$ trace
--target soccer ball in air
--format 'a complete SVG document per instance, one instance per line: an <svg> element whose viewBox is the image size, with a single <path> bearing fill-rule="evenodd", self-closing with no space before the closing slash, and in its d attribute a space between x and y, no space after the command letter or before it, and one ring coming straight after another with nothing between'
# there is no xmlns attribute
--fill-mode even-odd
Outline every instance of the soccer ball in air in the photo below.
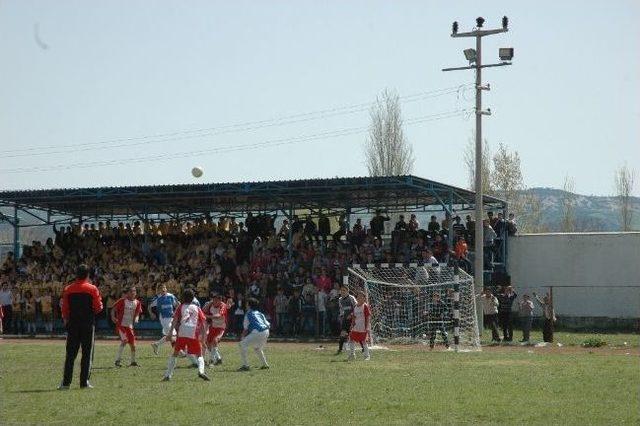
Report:
<svg viewBox="0 0 640 426"><path fill-rule="evenodd" d="M191 172L194 178L200 178L203 174L204 172L202 167L198 166L194 167L193 167Z"/></svg>

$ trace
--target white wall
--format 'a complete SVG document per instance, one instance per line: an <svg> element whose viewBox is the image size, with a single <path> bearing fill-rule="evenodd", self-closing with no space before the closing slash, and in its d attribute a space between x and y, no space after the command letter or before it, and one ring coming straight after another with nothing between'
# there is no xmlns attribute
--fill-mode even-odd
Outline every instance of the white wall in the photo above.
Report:
<svg viewBox="0 0 640 426"><path fill-rule="evenodd" d="M625 233L578 233L526 234L509 238L509 272L518 295L534 291L543 295L549 289L543 286L554 285L554 306L558 315L583 317L640 318L640 232L629 232ZM562 288L562 286L593 286L593 288ZM615 288L621 285L632 285L636 288Z"/></svg>

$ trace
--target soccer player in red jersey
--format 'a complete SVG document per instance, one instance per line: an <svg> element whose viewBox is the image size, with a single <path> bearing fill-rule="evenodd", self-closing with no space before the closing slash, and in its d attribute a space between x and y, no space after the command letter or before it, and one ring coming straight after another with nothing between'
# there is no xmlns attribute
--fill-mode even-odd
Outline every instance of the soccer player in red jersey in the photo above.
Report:
<svg viewBox="0 0 640 426"><path fill-rule="evenodd" d="M363 292L359 292L356 297L357 303L352 312L352 321L348 344L349 350L349 360L355 360L355 342L359 343L363 346L364 360L366 361L370 360L370 354L367 340L370 330L370 315L371 315L369 306L366 302L366 297Z"/></svg>
<svg viewBox="0 0 640 426"><path fill-rule="evenodd" d="M174 352L169 358L167 369L162 381L169 381L173 374L178 356L181 350L185 350L187 354L197 357L198 377L206 381L210 380L204 371L204 359L202 355L202 346L205 336L206 317L204 313L199 307L192 303L194 298L194 294L192 290L188 289L183 292L182 302L176 310L169 335L173 334L173 330L177 330L177 338L174 348Z"/></svg>
<svg viewBox="0 0 640 426"><path fill-rule="evenodd" d="M223 301L221 295L212 292L212 300L205 305L203 310L206 317L210 322L209 328L206 341L210 356L210 360L214 365L218 365L222 363L222 358L218 349L218 345L225 332L227 321L227 305Z"/></svg>
<svg viewBox="0 0 640 426"><path fill-rule="evenodd" d="M131 359L130 366L139 366L136 361L135 354L136 350L135 341L134 324L138 323L139 317L142 311L142 306L140 301L136 299L137 293L136 287L132 286L127 289L124 297L120 298L113 306L111 313L111 320L115 323L117 332L121 341L116 357L115 362L115 367L122 367L121 360L124 348L128 344L131 350Z"/></svg>

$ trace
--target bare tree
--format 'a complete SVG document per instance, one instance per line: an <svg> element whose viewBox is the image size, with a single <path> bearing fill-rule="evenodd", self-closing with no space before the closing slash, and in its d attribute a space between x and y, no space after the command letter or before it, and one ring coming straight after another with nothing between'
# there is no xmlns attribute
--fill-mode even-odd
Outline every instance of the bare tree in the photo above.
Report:
<svg viewBox="0 0 640 426"><path fill-rule="evenodd" d="M562 205L562 211L561 232L575 232L576 228L575 200L574 187L574 179L566 175L563 186Z"/></svg>
<svg viewBox="0 0 640 426"><path fill-rule="evenodd" d="M621 231L631 231L633 212L631 203L631 199L634 185L635 176L635 172L629 169L626 164L625 164L615 171L615 181L616 193L618 201L618 207L620 214Z"/></svg>
<svg viewBox="0 0 640 426"><path fill-rule="evenodd" d="M521 195L523 188L523 181L520 163L520 158L517 151L512 152L502 143L500 143L497 151L493 157L493 168L491 171L491 179L493 190L508 203L511 211L519 211L521 207Z"/></svg>
<svg viewBox="0 0 640 426"><path fill-rule="evenodd" d="M377 99L370 112L371 122L369 133L365 146L365 153L367 169L371 176L392 176L410 174L413 168L414 162L413 149L406 139L402 127L402 120L398 94L385 89Z"/></svg>
<svg viewBox="0 0 640 426"><path fill-rule="evenodd" d="M547 232L548 228L544 223L543 218L542 200L540 198L532 189L522 191L519 216L519 230L523 233L534 233Z"/></svg>
<svg viewBox="0 0 640 426"><path fill-rule="evenodd" d="M482 188L484 194L494 194L491 178L491 151L489 142L486 139L483 143L482 160ZM468 187L471 191L476 191L475 184L475 138L473 135L469 140L465 148L463 155L463 160L467 171Z"/></svg>

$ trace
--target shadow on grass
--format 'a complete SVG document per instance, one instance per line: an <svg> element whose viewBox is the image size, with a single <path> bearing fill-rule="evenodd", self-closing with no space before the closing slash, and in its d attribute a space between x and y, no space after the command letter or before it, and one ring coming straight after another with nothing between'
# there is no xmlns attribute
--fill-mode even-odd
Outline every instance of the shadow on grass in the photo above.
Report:
<svg viewBox="0 0 640 426"><path fill-rule="evenodd" d="M27 394L34 393L42 393L57 392L59 391L55 388L51 388L53 389L35 389L21 390L11 391L8 393L23 393Z"/></svg>

